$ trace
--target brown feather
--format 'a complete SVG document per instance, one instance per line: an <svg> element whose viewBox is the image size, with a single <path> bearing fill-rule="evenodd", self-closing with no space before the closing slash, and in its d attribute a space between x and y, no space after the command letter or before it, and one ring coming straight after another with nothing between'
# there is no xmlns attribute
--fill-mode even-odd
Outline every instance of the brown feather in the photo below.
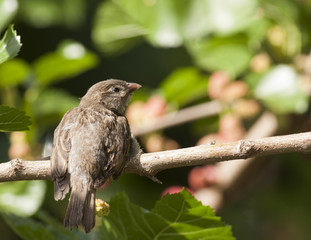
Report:
<svg viewBox="0 0 311 240"><path fill-rule="evenodd" d="M63 200L71 188L71 195L64 222L65 227L76 228L80 225L84 227L85 232L89 232L95 225L95 201L96 189L105 183L110 178L116 179L120 177L126 163L129 159L129 153L132 141L129 125L124 113L126 105L128 102L132 92L141 86L137 84L131 84L118 80L108 80L96 84L89 89L87 93L82 99L79 106L67 112L56 129L54 135L53 149L51 157L51 173L54 184L54 196L55 200Z"/></svg>

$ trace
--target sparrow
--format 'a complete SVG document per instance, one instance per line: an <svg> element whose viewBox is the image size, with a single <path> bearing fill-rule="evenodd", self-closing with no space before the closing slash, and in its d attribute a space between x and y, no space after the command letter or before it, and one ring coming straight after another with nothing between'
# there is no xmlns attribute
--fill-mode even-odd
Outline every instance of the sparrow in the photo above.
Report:
<svg viewBox="0 0 311 240"><path fill-rule="evenodd" d="M120 80L111 79L99 82L92 86L82 98L78 107L73 108L66 113L55 130L51 158L51 174L54 185L54 196L55 200L63 200L69 191L71 191L70 198L64 221L64 226L71 229L76 228L81 225L87 234L95 225L95 201L96 189L103 185L107 181L111 179L115 180L119 178L126 164L131 158L138 157L143 153L136 139L132 136L128 122L124 114L133 92L142 86L136 83L130 83Z"/></svg>

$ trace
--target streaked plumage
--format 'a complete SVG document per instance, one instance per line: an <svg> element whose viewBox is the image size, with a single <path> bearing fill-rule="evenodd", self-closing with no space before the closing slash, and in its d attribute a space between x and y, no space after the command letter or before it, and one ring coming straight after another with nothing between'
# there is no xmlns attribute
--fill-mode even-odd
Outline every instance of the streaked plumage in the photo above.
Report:
<svg viewBox="0 0 311 240"><path fill-rule="evenodd" d="M130 99L132 92L141 86L134 83L129 83L119 80L107 80L98 83L92 86L81 100L79 106L68 111L64 116L54 133L54 137L53 148L51 158L51 173L54 184L54 196L55 200L60 200L64 199L67 193L71 190L70 200L65 217L64 224L72 229L82 225L87 233L95 226L95 199L96 189L102 185L111 178L116 179L120 176L126 163L129 159L129 151L137 150L137 154L141 153L139 146L131 146L137 144L136 140L132 139L128 122L124 114L125 108Z"/></svg>

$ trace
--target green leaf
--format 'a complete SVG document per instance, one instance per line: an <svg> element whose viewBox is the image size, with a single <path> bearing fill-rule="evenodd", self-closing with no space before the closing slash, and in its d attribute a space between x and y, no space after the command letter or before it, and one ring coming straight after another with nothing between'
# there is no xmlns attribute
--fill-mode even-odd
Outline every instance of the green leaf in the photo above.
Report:
<svg viewBox="0 0 311 240"><path fill-rule="evenodd" d="M8 224L22 239L27 240L56 240L56 239L49 230L46 226L29 218L25 218L15 215L8 213L1 213L1 214L3 218Z"/></svg>
<svg viewBox="0 0 311 240"><path fill-rule="evenodd" d="M98 6L93 29L92 36L93 40L101 51L105 53L112 54L117 52L120 53L126 50L134 45L139 41L139 37L146 34L146 30L141 26L133 21L113 2L109 1L110 2L104 2Z"/></svg>
<svg viewBox="0 0 311 240"><path fill-rule="evenodd" d="M198 70L194 68L189 67L187 68L183 68L175 70L172 74L165 79L161 85L161 89L164 93L165 97L168 102L172 102L176 103L180 106L184 105L200 98L207 96L207 91L208 77L201 74Z"/></svg>
<svg viewBox="0 0 311 240"><path fill-rule="evenodd" d="M85 18L86 12L86 1L82 0L64 0L60 1L50 0L29 0L25 1L20 1L19 16L23 21L38 28L46 28L50 26L61 25L61 27L78 27L82 25Z"/></svg>
<svg viewBox="0 0 311 240"><path fill-rule="evenodd" d="M308 108L308 97L304 94L300 88L298 80L298 76L294 69L290 66L284 65L278 65L267 73L261 78L254 91L255 96L259 99L263 101L266 105L274 111L278 113L301 113L305 112Z"/></svg>
<svg viewBox="0 0 311 240"><path fill-rule="evenodd" d="M79 101L77 97L71 95L67 92L59 89L55 89L47 88L39 93L38 97L33 103L32 107L34 115L38 122L38 126L41 126L45 128L55 125L55 122L59 122L65 113L70 109L79 105Z"/></svg>
<svg viewBox="0 0 311 240"><path fill-rule="evenodd" d="M185 190L177 194L169 195L164 196L155 206L150 212L144 209L131 203L124 193L117 195L111 199L110 206L111 211L109 216L104 218L101 226L99 230L100 235L100 239L150 239L210 239L233 240L234 238L231 231L231 227L224 224L219 217L216 217L214 212L210 207L202 205L202 203L198 201L189 193Z"/></svg>
<svg viewBox="0 0 311 240"><path fill-rule="evenodd" d="M18 53L19 52L21 47L20 36L17 35L16 31L14 31L13 26L12 24L7 30L4 35L0 42L0 64L15 57Z"/></svg>
<svg viewBox="0 0 311 240"><path fill-rule="evenodd" d="M247 45L251 48L255 50L260 49L261 46L267 34L268 29L271 25L271 22L267 19L263 17L264 18L260 18L255 21L252 22L245 31L248 37L248 43Z"/></svg>
<svg viewBox="0 0 311 240"><path fill-rule="evenodd" d="M51 233L57 238L55 239L68 240L82 240L93 239L91 240L98 239L94 236L96 235L96 231L92 231L92 232L87 234L84 232L80 231L76 229L71 230L67 228L64 227L63 223L61 223L57 220L52 218L51 216L46 213L42 211L39 211L36 215L38 218L47 224L46 228L48 228Z"/></svg>
<svg viewBox="0 0 311 240"><path fill-rule="evenodd" d="M247 84L251 91L254 91L258 85L261 81L263 77L264 75L265 77L265 73L259 73L251 72L245 76L244 79L245 83Z"/></svg>
<svg viewBox="0 0 311 240"><path fill-rule="evenodd" d="M22 131L29 130L28 126L31 125L30 117L24 114L26 113L18 109L7 106L0 105L0 131Z"/></svg>
<svg viewBox="0 0 311 240"><path fill-rule="evenodd" d="M16 86L25 80L30 70L29 66L26 62L21 59L14 59L12 60L4 63L0 65L0 87L9 87Z"/></svg>
<svg viewBox="0 0 311 240"><path fill-rule="evenodd" d="M231 227L224 224L219 217L216 217L214 211L209 207L203 205L185 190L177 194L169 195L164 196L155 206L151 211L146 210L131 203L125 193L121 193L112 198L110 202L110 213L108 217L103 217L100 227L87 234L83 233L78 230L71 231L65 228L46 214L40 211L36 216L43 222L38 222L30 219L3 212L1 214L5 220L19 236L25 239L77 239L107 239L111 240L116 239L138 240L142 239L190 239L233 240L234 238L231 231Z"/></svg>
<svg viewBox="0 0 311 240"><path fill-rule="evenodd" d="M183 16L187 10L189 5L189 1L181 0L177 1L167 0L160 0L153 3L151 2L149 3L138 0L127 1L125 0L115 0L114 2L130 17L137 23L146 29L148 34L145 35L147 38L153 45L163 47L177 47L181 45L183 41L183 38L180 27L180 22Z"/></svg>
<svg viewBox="0 0 311 240"><path fill-rule="evenodd" d="M228 34L243 28L251 23L250 19L256 11L257 1L253 0L219 1L209 1L163 0L144 2L137 0L128 1L124 0L113 0L128 15L139 24L145 27L148 31L147 37L153 44L164 47L176 47L181 45L184 39L197 39L203 37L212 32L224 34ZM245 21L247 19L250 21Z"/></svg>
<svg viewBox="0 0 311 240"><path fill-rule="evenodd" d="M96 66L98 62L98 59L96 55L86 50L83 45L79 43L70 41L66 41L62 44L61 44L57 51L49 53L40 58L35 61L34 65L35 73L39 81L42 85L46 86L54 82L63 80L68 78L73 77L86 71Z"/></svg>
<svg viewBox="0 0 311 240"><path fill-rule="evenodd" d="M58 89L48 89L41 92L40 93L37 99L35 105L34 110L37 116L42 115L40 116L46 115L57 114L61 116L62 116L70 109L74 107L78 106L79 102L78 98L69 94L68 92Z"/></svg>
<svg viewBox="0 0 311 240"><path fill-rule="evenodd" d="M67 228L64 228L64 226L54 219L53 219L47 214L40 211L34 216L43 222L36 221L30 218L27 218L3 212L0 212L0 214L9 225L22 239L31 240L59 240L57 239L66 240L85 240L90 239L94 240L98 238L96 238L96 232L94 231L88 234L75 229L71 231ZM41 223L44 222L45 224Z"/></svg>
<svg viewBox="0 0 311 240"><path fill-rule="evenodd" d="M21 181L19 182L12 182L2 183L0 186L0 209L3 211L13 213L17 215L24 216L29 216L34 214L38 210L42 203L44 199L46 190L46 185L44 181Z"/></svg>
<svg viewBox="0 0 311 240"><path fill-rule="evenodd" d="M302 49L301 45L304 39L304 33L302 24L306 22L305 20L301 19L303 11L309 11L301 9L306 7L306 5L302 6L302 5L295 1L287 0L276 0L272 1L266 0L261 0L260 2L262 10L265 12L265 18L271 21L282 32L277 44L272 44L269 48L270 55L273 55L274 60L279 60L280 62L284 62L284 58L286 58L290 61L297 55L301 53ZM270 29L270 30L267 34L268 39L270 43L274 35L277 30Z"/></svg>
<svg viewBox="0 0 311 240"><path fill-rule="evenodd" d="M16 13L18 8L18 4L17 0L0 0L0 33L6 27L8 23L12 20Z"/></svg>
<svg viewBox="0 0 311 240"><path fill-rule="evenodd" d="M258 4L256 0L246 0L224 1L206 0L208 1L187 1L192 3L189 5L191 6L183 7L187 9L182 26L184 38L190 40L195 40L200 39L212 33L213 34L225 36L235 33L244 29L251 25L254 20L253 17L257 10L257 4Z"/></svg>
<svg viewBox="0 0 311 240"><path fill-rule="evenodd" d="M106 51L114 52L121 51L131 46L137 40L135 37L142 36L146 38L152 45L160 47L178 47L182 45L185 40L191 41L200 39L212 33L215 33L224 35L233 33L246 28L252 23L254 14L257 8L257 0L239 0L226 2L218 1L202 1L172 0L145 1L137 0L114 0L103 4L97 11L95 21L96 25L93 34L93 38L100 48Z"/></svg>
<svg viewBox="0 0 311 240"><path fill-rule="evenodd" d="M248 40L243 36L239 36L235 36L224 38L215 37L208 39L188 44L188 48L198 65L205 69L209 71L225 71L235 77L247 69L252 55L246 44Z"/></svg>

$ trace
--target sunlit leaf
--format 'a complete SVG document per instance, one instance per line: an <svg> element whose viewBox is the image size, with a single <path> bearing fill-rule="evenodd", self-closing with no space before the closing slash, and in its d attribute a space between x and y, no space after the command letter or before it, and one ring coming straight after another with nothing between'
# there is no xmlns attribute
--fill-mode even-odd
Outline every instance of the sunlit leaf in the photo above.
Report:
<svg viewBox="0 0 311 240"><path fill-rule="evenodd" d="M82 24L85 18L86 13L85 9L86 1L82 0L64 0L60 1L50 0L28 0L26 1L20 1L19 16L24 21L33 26L42 28L45 27L58 25L70 27L76 27Z"/></svg>
<svg viewBox="0 0 311 240"><path fill-rule="evenodd" d="M235 76L241 73L247 69L251 58L252 54L249 49L246 45L246 39L242 37L238 36L237 37L227 38L217 38L217 37L196 42L188 44L188 48L198 65L205 69L209 71L216 71L220 70L225 71L231 75Z"/></svg>
<svg viewBox="0 0 311 240"><path fill-rule="evenodd" d="M189 67L190 68L183 68L176 70L169 76L165 79L161 85L161 90L163 90L164 95L167 101L176 103L181 106L203 97L207 95L207 91L208 77L203 75L197 69Z"/></svg>
<svg viewBox="0 0 311 240"><path fill-rule="evenodd" d="M224 224L219 217L216 217L214 212L210 207L202 205L202 203L198 201L189 193L185 190L178 194L167 195L157 202L154 209L149 211L131 203L125 194L119 194L110 200L110 213L108 217L102 218L103 222L100 228L100 239L134 239L191 239L212 239L233 240L234 238L231 231L231 227Z"/></svg>
<svg viewBox="0 0 311 240"><path fill-rule="evenodd" d="M117 5L110 1L109 2L105 2L99 5L97 11L94 25L92 35L93 40L102 51L106 53L120 53L126 50L131 47L139 41L138 37L146 34L146 30L140 25L131 20L131 18L122 11Z"/></svg>
<svg viewBox="0 0 311 240"><path fill-rule="evenodd" d="M4 35L0 42L0 64L7 60L11 59L17 55L21 47L20 36L18 36L16 32L13 28L13 25L11 25L7 30Z"/></svg>
<svg viewBox="0 0 311 240"><path fill-rule="evenodd" d="M289 113L291 112L302 113L306 111L308 107L308 100L307 96L303 93L299 86L298 75L292 67L285 65L278 65L262 77L256 87L254 92L256 97L261 100L269 107L273 110L280 113Z"/></svg>
<svg viewBox="0 0 311 240"><path fill-rule="evenodd" d="M44 181L21 181L17 182L12 182L2 183L0 186L0 209L3 211L13 213L17 215L24 216L29 216L34 214L38 210L42 203L45 197L46 185Z"/></svg>
<svg viewBox="0 0 311 240"><path fill-rule="evenodd" d="M298 20L299 16L299 9L297 6L299 3L289 0L276 0L272 1L268 0L261 0L260 3L262 8L264 9L266 17L278 22L283 22L294 21Z"/></svg>
<svg viewBox="0 0 311 240"><path fill-rule="evenodd" d="M152 45L162 47L180 47L186 40L190 41L200 39L211 33L225 34L229 34L245 28L253 21L253 16L257 8L257 1L253 0L233 0L224 2L212 0L207 1L167 0L149 1L133 0L129 1L125 0L115 0L104 3L97 11L95 21L96 25L93 34L93 38L100 48L105 51L116 52L121 51L132 45L137 36L144 36Z"/></svg>
<svg viewBox="0 0 311 240"><path fill-rule="evenodd" d="M183 19L182 18L185 13L182 9L187 10L190 3L188 3L189 1L182 0L176 1L168 0L164 0L145 2L138 0L129 1L121 0L115 0L114 2L121 8L122 8L127 15L131 17L134 21L142 26L147 30L147 34L145 35L152 44L157 46L166 47L177 47L181 45L183 41L183 37L181 32L180 25Z"/></svg>
<svg viewBox="0 0 311 240"><path fill-rule="evenodd" d="M257 49L261 47L262 42L266 36L268 29L269 28L271 24L269 20L265 18L260 18L255 21L252 22L245 30L245 32L248 36L248 43L247 45L252 48Z"/></svg>
<svg viewBox="0 0 311 240"><path fill-rule="evenodd" d="M4 106L0 105L0 131L20 131L29 130L28 126L31 124L30 117L26 115L24 114L26 113L18 109L7 106Z"/></svg>
<svg viewBox="0 0 311 240"><path fill-rule="evenodd" d="M17 0L0 0L0 33L10 22L15 15L17 11L18 7L18 3Z"/></svg>
<svg viewBox="0 0 311 240"><path fill-rule="evenodd" d="M206 34L211 33L225 35L231 34L238 31L243 29L250 25L254 20L254 14L257 8L257 4L258 4L256 0L230 0L224 1L210 0L205 1L188 1L192 4L187 8L187 14L185 14L186 17L183 25L184 35L186 39L195 39L206 36Z"/></svg>
<svg viewBox="0 0 311 240"><path fill-rule="evenodd" d="M36 76L42 85L48 85L54 82L63 80L68 78L73 77L90 69L96 66L98 62L98 59L96 55L88 51L84 46L79 43L74 42L70 41L66 41L61 45L57 51L46 54L35 61L34 66Z"/></svg>
<svg viewBox="0 0 311 240"><path fill-rule="evenodd" d="M28 73L29 73L30 69L29 65L24 61L21 59L14 59L10 61L8 61L0 65L0 87L10 87L15 86L19 84L24 80L25 80Z"/></svg>
<svg viewBox="0 0 311 240"><path fill-rule="evenodd" d="M299 8L302 6L298 6L299 2L288 0L276 0L272 1L266 0L262 0L261 3L262 8L265 13L265 17L273 22L274 26L270 28L267 34L267 39L270 44L270 53L282 61L286 57L291 60L292 58L301 52L301 44L304 37L303 35L303 31L301 31L301 24L306 21L300 19L300 13Z"/></svg>

